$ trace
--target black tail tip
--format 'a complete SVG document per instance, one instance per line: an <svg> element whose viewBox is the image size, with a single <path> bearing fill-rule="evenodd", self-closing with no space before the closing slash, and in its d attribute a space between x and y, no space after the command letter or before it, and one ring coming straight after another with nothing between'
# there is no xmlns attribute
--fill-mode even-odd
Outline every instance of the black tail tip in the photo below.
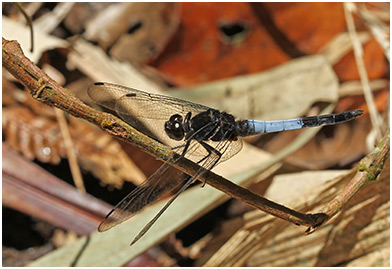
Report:
<svg viewBox="0 0 392 269"><path fill-rule="evenodd" d="M364 113L364 111L362 110L353 110L355 111L351 111L353 117L358 117L363 115Z"/></svg>

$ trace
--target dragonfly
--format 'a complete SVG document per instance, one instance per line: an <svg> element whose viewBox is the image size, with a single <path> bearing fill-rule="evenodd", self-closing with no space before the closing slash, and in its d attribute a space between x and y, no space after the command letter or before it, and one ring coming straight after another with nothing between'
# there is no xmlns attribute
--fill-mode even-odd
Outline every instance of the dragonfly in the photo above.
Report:
<svg viewBox="0 0 392 269"><path fill-rule="evenodd" d="M130 218L135 215L148 205L153 203L169 193L176 191L172 197L157 214L139 233L131 243L131 246L142 237L181 193L202 175L213 168L219 163L229 159L240 151L242 147L242 142L241 138L255 135L342 123L363 115L363 110L356 110L333 114L272 121L248 120L238 120L232 115L206 106L164 95L148 93L143 91L115 84L103 82L98 82L91 85L88 89L88 94L96 103L113 111L123 120L141 132L171 147L177 154L166 160L155 172L120 201L107 215L100 224L98 228L100 232L106 231ZM200 167L192 177L171 167L182 158L187 158L197 163Z"/></svg>

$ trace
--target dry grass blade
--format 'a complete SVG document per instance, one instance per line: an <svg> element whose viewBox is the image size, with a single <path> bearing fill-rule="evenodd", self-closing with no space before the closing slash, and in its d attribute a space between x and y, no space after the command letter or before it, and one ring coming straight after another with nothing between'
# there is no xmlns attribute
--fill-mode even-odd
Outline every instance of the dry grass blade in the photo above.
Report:
<svg viewBox="0 0 392 269"><path fill-rule="evenodd" d="M362 95L363 93L362 86L360 82L361 81L350 81L348 82L342 83L339 90L339 95L340 97L349 96ZM385 79L378 79L376 80L371 80L369 84L371 88L372 92L384 89L389 87L389 81Z"/></svg>
<svg viewBox="0 0 392 269"><path fill-rule="evenodd" d="M365 4L361 4L358 10L358 15L361 17L381 46L383 48L385 56L387 57L388 61L390 61L390 40L389 35L390 29L389 24L385 23L390 20L390 14L388 9L386 7L384 10L372 11L367 8Z"/></svg>
<svg viewBox="0 0 392 269"><path fill-rule="evenodd" d="M74 144L71 138L68 126L66 122L65 116L63 112L57 109L55 109L56 115L62 135L64 139L64 143L67 151L67 158L68 156L71 171L75 185L79 191L85 193L86 191L83 180L79 165L78 164L76 153L74 148Z"/></svg>
<svg viewBox="0 0 392 269"><path fill-rule="evenodd" d="M376 139L380 139L382 135L382 121L380 116L375 105L374 100L369 83L369 80L363 58L363 50L356 31L353 17L352 13L356 8L353 3L344 3L343 5L348 28L349 35L353 43L354 54L361 80L365 98L369 108L370 116L373 126L375 134Z"/></svg>

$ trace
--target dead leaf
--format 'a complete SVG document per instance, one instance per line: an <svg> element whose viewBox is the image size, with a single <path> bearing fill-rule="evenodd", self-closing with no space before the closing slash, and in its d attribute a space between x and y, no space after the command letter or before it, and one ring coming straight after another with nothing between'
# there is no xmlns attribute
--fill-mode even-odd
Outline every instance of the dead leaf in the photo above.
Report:
<svg viewBox="0 0 392 269"><path fill-rule="evenodd" d="M3 94L13 101L13 106L3 107L3 118L2 123L6 141L13 148L31 160L36 159L45 163L58 164L62 158L67 158L62 135L52 109L33 100L26 92L11 88L8 90L3 89ZM69 124L70 132L74 142L81 167L86 171L90 172L102 180L102 182L120 187L124 180L131 181L136 184L141 183L145 178L144 174L137 168L120 146L111 136L96 128L86 122L79 119L69 118Z"/></svg>
<svg viewBox="0 0 392 269"><path fill-rule="evenodd" d="M181 3L181 26L163 53L151 65L160 70L171 83L180 86L188 86L213 80L251 73L259 72L288 61L290 57L278 46L262 25L254 14L251 7L248 3L226 3L222 5L218 3ZM199 20L202 15L203 21Z"/></svg>

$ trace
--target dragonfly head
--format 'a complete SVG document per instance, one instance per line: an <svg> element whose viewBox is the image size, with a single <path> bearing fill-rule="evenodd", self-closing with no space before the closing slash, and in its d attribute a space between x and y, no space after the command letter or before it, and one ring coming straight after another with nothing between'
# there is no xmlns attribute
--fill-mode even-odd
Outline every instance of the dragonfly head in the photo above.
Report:
<svg viewBox="0 0 392 269"><path fill-rule="evenodd" d="M183 118L181 115L177 114L171 116L169 120L165 122L165 131L168 136L172 139L179 141L183 139L185 134L183 126Z"/></svg>

